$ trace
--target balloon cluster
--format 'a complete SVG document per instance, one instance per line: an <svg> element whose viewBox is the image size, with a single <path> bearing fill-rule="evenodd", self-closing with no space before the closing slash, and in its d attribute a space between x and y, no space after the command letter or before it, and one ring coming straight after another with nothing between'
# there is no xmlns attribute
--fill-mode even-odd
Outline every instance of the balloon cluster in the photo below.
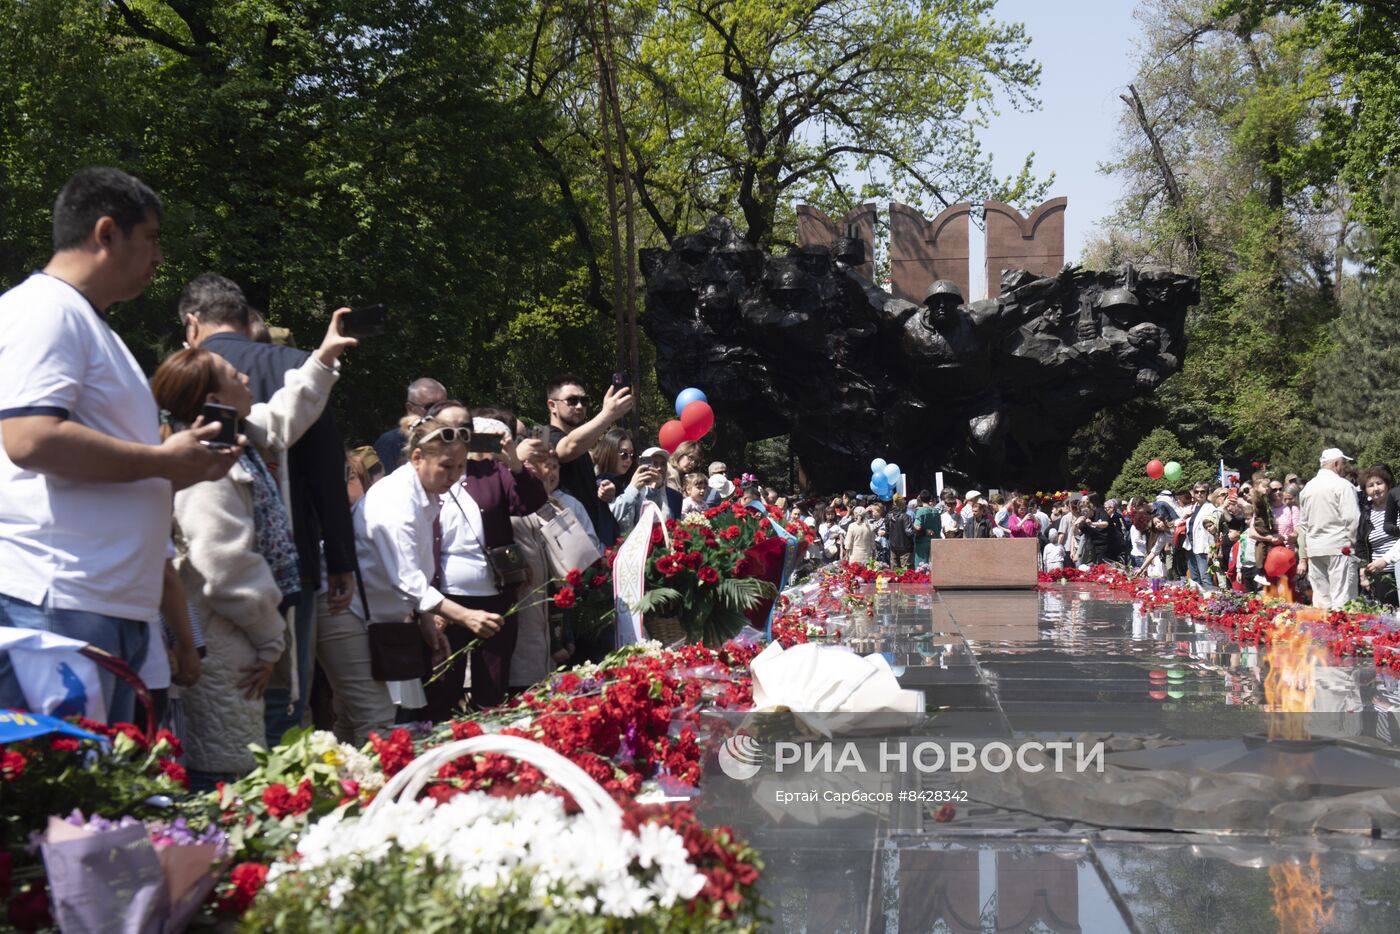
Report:
<svg viewBox="0 0 1400 934"><path fill-rule="evenodd" d="M687 441L696 442L712 429L714 422L714 412L708 403L706 395L699 388L684 388L675 399L675 411L679 417L668 421L662 425L658 433L658 445L672 454L680 444Z"/></svg>
<svg viewBox="0 0 1400 934"><path fill-rule="evenodd" d="M1182 471L1181 465L1175 461L1169 461L1164 464L1161 460L1155 458L1147 463L1146 468L1147 475L1155 480L1165 479L1169 483L1176 483L1180 478Z"/></svg>
<svg viewBox="0 0 1400 934"><path fill-rule="evenodd" d="M872 475L869 489L883 501L889 501L899 481L902 472L897 464L887 463L883 458L876 458L870 463Z"/></svg>

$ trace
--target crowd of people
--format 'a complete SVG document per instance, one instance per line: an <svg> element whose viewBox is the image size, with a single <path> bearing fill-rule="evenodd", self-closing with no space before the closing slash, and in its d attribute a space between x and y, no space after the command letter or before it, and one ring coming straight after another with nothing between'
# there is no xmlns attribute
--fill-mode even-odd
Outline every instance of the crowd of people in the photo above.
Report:
<svg viewBox="0 0 1400 934"><path fill-rule="evenodd" d="M0 626L46 630L96 647L128 665L153 692L159 714L184 740L191 783L208 788L251 769L250 745L275 745L289 728L313 723L357 744L397 722L446 719L465 706L491 707L570 662L598 659L613 647L612 633L573 633L568 614L539 592L572 568L585 566L632 531L649 502L669 520L733 499L810 526L816 539L805 560L924 566L935 538L1036 538L1045 570L1118 561L1149 577L1188 577L1204 587L1258 588L1271 550L1289 549L1322 605L1343 603L1363 585L1377 599L1393 602L1400 535L1392 474L1380 465L1356 475L1340 450L1323 452L1321 473L1306 484L1263 476L1238 491L1199 485L1124 504L1090 494L1059 499L946 488L883 501L860 495L790 499L685 442L671 452L641 444L621 425L634 405L630 389L614 384L595 398L579 376L560 375L546 389L547 424L529 425L507 406L459 400L428 375L408 385L403 417L369 445L347 445L329 405L343 360L358 345L342 325L351 309L337 309L315 351L298 350L265 324L236 282L209 272L186 284L177 306L186 344L146 376L106 317L111 305L140 296L160 265L161 201L144 183L114 168L89 168L69 179L53 207L54 253L47 265L0 298ZM102 691L109 720L131 720L136 697L124 679L107 677ZM0 652L0 709L27 705L13 662Z"/></svg>
<svg viewBox="0 0 1400 934"><path fill-rule="evenodd" d="M161 200L146 184L117 169L80 170L61 189L53 211L54 253L46 265L0 299L0 626L44 630L101 649L150 687L161 719L182 737L191 783L208 788L251 769L250 745L274 745L289 728L313 723L357 744L399 722L446 719L465 706L490 707L572 661L597 660L614 647L611 633L574 633L546 589L575 567L585 567L634 528L648 503L675 520L733 497L760 504L764 493L750 474L731 482L724 463L701 466L698 446L643 447L620 425L634 405L629 388L611 385L595 403L581 378L562 374L546 387L547 423L529 426L506 406L459 401L430 376L407 387L404 416L369 445L347 445L329 404L345 357L358 344L344 326L351 309L336 310L316 351L298 350L251 307L237 282L210 272L185 285L177 307L185 344L146 376L107 317L111 306L141 295L160 265ZM104 674L103 707L109 720L131 720L137 711L130 680ZM15 661L0 651L0 708L28 706Z"/></svg>
<svg viewBox="0 0 1400 934"><path fill-rule="evenodd" d="M1244 484L1224 486L1201 482L1162 491L1154 498L1105 499L1095 491L1045 495L941 489L935 497L925 490L907 499L895 493L887 504L850 492L812 508L826 559L916 567L929 563L930 542L942 538L1037 538L1040 570L1087 569L1100 564L1121 564L1135 577L1188 580L1202 588L1258 593L1273 580L1287 578L1288 592L1309 598L1314 605L1334 610L1361 596L1379 606L1397 605L1396 566L1400 559L1400 493L1390 466L1378 463L1362 470L1337 447L1322 451L1317 475L1305 482L1295 473L1276 477L1262 470Z"/></svg>

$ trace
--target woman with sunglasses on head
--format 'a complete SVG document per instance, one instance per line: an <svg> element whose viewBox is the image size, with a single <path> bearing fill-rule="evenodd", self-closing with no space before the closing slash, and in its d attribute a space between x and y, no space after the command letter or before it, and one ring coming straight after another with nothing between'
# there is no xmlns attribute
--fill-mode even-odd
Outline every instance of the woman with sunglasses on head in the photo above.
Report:
<svg viewBox="0 0 1400 934"><path fill-rule="evenodd" d="M439 722L452 718L467 693L464 683L470 667L472 706L481 710L502 703L510 683L510 661L518 640L520 620L510 610L521 602L534 602L547 596L546 579L510 580L524 575L523 560L510 565L510 549L516 542L511 517L527 517L547 503L548 495L538 476L525 469L523 462L547 453L542 441L527 438L516 445L513 413L496 407L477 407L470 417L461 402L443 402L433 409L434 417L448 425L471 429L472 439L461 479L442 497L440 588L452 604L493 615L502 620L499 630L484 640L465 657L459 657L426 688L428 703L411 717ZM458 626L445 631L451 653L460 653L477 636Z"/></svg>
<svg viewBox="0 0 1400 934"><path fill-rule="evenodd" d="M153 395L176 431L196 424L206 403L231 407L239 422L241 457L221 480L195 484L174 494L174 520L180 552L175 567L200 620L207 647L200 680L180 695L186 715L185 744L188 768L197 787L212 788L216 781L235 779L254 767L248 745L265 743L264 695L288 644L289 624L284 612L301 588L301 577L291 525L284 471L279 479L268 466L268 460L285 460L285 452L320 416L338 374L338 357L357 341L341 336L338 324L346 309L336 312L319 349L302 366L287 373L284 385L268 402L254 405L246 376L211 351L194 348L181 349L162 362L150 381ZM294 683L295 672L281 672L277 680Z"/></svg>
<svg viewBox="0 0 1400 934"><path fill-rule="evenodd" d="M500 630L504 621L499 613L467 607L445 597L434 583L438 575L436 524L441 511L441 498L461 480L467 461L468 430L428 416L408 417L400 421L406 438L406 459L397 469L371 487L353 510L358 560L364 593L352 599L351 611L367 623L416 621L435 665L448 657L449 643L443 632L447 627L463 627L472 637L489 638ZM392 699L404 709L418 709L428 702L420 681L392 681L388 683Z"/></svg>

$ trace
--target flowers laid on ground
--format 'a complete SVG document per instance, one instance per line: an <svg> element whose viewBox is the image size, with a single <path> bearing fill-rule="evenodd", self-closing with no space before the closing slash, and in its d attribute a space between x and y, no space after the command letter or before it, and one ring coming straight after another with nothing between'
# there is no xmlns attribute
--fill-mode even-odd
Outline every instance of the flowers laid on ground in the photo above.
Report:
<svg viewBox="0 0 1400 934"><path fill-rule="evenodd" d="M571 812L560 797L542 792L507 797L467 790L448 797L392 803L368 817L333 815L310 828L292 858L275 864L248 920L254 926L331 931L362 924L380 926L390 917L394 928L412 931L450 920L453 931L493 931L544 928L631 931L742 930L756 923L751 914L735 916L724 896L731 889L751 903L758 872L754 856L740 848L735 862L749 870L743 882L727 888L713 886L718 870L692 835L723 848L728 838L699 828L683 813L681 831L637 807L622 824Z"/></svg>
<svg viewBox="0 0 1400 934"><path fill-rule="evenodd" d="M42 831L51 815L81 811L115 817L149 818L165 815L174 800L187 794L186 771L174 760L182 754L177 739L163 730L152 743L132 724L105 725L80 718L78 725L106 741L51 734L0 746L0 897L11 925L21 930L39 930L51 924L40 855L32 843L32 835Z"/></svg>
<svg viewBox="0 0 1400 934"><path fill-rule="evenodd" d="M1281 607L1252 595L1221 592L1206 593L1187 585L1153 585L1148 581L1130 578L1117 568L1101 564L1083 572L1074 568L1040 574L1042 583L1079 582L1100 585L1128 595L1149 608L1170 607L1177 617L1198 619L1213 627L1227 630L1238 643L1259 646L1272 644L1274 632L1282 625L1292 625L1295 620L1303 621L1314 638L1326 644L1335 658L1371 657L1376 667L1400 675L1400 627L1394 617L1365 612L1321 611L1303 607Z"/></svg>
<svg viewBox="0 0 1400 934"><path fill-rule="evenodd" d="M645 572L645 591L640 610L645 618L678 620L689 641L718 647L748 624L767 618L767 607L776 594L777 569L782 563L782 544L774 525L783 521L776 509L765 515L734 500L705 511L653 526ZM611 549L602 565L582 573L554 598L557 605L577 608L577 629L596 632L612 620L614 606ZM800 522L784 526L803 550L812 539L812 530Z"/></svg>

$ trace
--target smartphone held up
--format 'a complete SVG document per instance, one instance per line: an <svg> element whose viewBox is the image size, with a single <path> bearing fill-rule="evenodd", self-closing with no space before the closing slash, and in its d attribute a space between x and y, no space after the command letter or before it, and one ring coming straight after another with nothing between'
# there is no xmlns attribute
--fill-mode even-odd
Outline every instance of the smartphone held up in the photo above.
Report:
<svg viewBox="0 0 1400 934"><path fill-rule="evenodd" d="M374 304L369 306L354 307L340 318L340 331L343 336L357 339L363 339L381 336L387 331L387 307L383 304Z"/></svg>
<svg viewBox="0 0 1400 934"><path fill-rule="evenodd" d="M230 406L212 403L204 403L201 412L205 426L218 421L220 428L219 435L204 442L208 447L220 449L229 449L237 446L238 430L238 421L237 410Z"/></svg>

